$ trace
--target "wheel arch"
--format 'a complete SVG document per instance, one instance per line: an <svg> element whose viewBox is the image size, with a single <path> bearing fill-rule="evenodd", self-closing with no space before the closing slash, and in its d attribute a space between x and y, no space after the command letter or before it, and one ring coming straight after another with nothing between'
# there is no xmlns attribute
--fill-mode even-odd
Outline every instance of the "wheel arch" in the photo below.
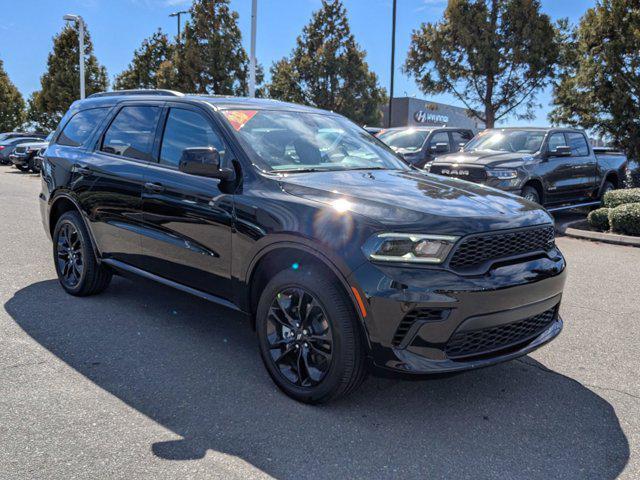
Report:
<svg viewBox="0 0 640 480"><path fill-rule="evenodd" d="M531 177L525 180L523 184L522 189L528 186L534 188L537 192L539 196L541 204L544 204L545 198L544 190L544 185L541 179L535 177Z"/></svg>
<svg viewBox="0 0 640 480"><path fill-rule="evenodd" d="M93 249L96 254L96 258L100 261L100 257L96 242L86 217L77 201L71 196L66 193L58 193L51 202L49 209L48 227L51 238L53 238L55 227L60 217L64 214L70 211L77 211L84 223L85 227L89 233L91 244Z"/></svg>
<svg viewBox="0 0 640 480"><path fill-rule="evenodd" d="M340 281L356 313L363 333L366 331L363 314L353 290L354 286L350 285L347 279L349 274L345 266L340 267L331 259L318 250L299 242L291 241L273 243L265 247L256 254L250 263L245 276L246 291L244 295L242 309L250 313L252 325L255 329L255 313L260 293L273 274L288 268L303 269L308 265L314 265L323 269ZM364 335L366 345L369 345L368 338Z"/></svg>

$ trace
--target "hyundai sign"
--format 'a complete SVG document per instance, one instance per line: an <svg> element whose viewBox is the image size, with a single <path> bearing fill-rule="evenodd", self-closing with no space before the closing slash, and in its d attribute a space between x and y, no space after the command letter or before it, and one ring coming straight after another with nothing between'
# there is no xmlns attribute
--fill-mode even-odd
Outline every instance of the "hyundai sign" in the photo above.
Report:
<svg viewBox="0 0 640 480"><path fill-rule="evenodd" d="M414 113L414 118L416 122L421 123L444 124L449 124L449 116L435 113L431 113L424 110L419 110Z"/></svg>

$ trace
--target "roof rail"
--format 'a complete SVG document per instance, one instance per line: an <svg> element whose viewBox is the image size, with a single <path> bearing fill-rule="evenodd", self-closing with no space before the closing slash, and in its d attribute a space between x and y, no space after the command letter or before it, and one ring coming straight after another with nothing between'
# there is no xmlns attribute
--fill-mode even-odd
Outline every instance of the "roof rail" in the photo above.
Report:
<svg viewBox="0 0 640 480"><path fill-rule="evenodd" d="M92 94L88 98L106 97L113 96L140 95L152 95L175 96L184 96L183 93L171 90L163 89L131 89L129 90L121 90L106 92L100 92Z"/></svg>

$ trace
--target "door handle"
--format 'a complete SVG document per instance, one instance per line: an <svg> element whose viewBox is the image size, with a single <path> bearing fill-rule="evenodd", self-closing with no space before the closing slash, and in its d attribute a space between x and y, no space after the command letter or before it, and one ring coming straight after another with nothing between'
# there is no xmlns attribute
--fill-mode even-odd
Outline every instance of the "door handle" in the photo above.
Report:
<svg viewBox="0 0 640 480"><path fill-rule="evenodd" d="M144 184L144 188L149 191L160 193L158 192L162 192L166 189L165 188L162 184L158 183L150 182L148 182Z"/></svg>
<svg viewBox="0 0 640 480"><path fill-rule="evenodd" d="M81 174L82 175L88 175L92 174L92 170L90 168L81 166L82 165L74 165L74 166L73 170L77 173Z"/></svg>

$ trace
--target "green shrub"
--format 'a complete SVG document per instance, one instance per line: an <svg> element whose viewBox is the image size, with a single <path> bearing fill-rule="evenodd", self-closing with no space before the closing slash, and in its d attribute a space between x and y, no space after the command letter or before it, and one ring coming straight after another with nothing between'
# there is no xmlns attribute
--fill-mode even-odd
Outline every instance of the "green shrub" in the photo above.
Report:
<svg viewBox="0 0 640 480"><path fill-rule="evenodd" d="M617 207L621 205L635 203L640 203L640 188L633 188L631 189L625 189L615 190L607 192L604 196L603 202L605 207L612 208Z"/></svg>
<svg viewBox="0 0 640 480"><path fill-rule="evenodd" d="M595 229L601 231L608 231L610 228L609 221L609 217L610 208L600 208L590 212L587 218L589 225Z"/></svg>
<svg viewBox="0 0 640 480"><path fill-rule="evenodd" d="M627 235L640 236L640 203L622 205L613 209L609 213L609 220L612 231Z"/></svg>

